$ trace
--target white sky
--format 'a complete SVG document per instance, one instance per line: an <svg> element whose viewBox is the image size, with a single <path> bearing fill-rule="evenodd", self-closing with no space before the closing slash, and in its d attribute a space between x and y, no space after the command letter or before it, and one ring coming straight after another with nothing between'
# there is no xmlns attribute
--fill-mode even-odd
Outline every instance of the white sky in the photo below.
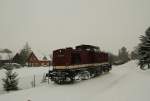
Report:
<svg viewBox="0 0 150 101"><path fill-rule="evenodd" d="M19 51L27 41L32 48L32 49L44 54L50 54L54 49L61 48L69 46L75 46L81 44L87 44L96 45L100 46L102 50L110 51L111 52L116 53L120 47L125 46L130 50L139 43L139 36L143 34L146 29L150 26L150 0L0 0L0 48L9 48L14 51Z"/></svg>

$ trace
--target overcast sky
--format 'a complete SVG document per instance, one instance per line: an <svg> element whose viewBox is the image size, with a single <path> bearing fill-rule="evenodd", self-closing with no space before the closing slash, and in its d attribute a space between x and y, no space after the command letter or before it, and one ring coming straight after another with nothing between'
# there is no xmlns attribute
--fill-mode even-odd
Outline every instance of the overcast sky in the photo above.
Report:
<svg viewBox="0 0 150 101"><path fill-rule="evenodd" d="M50 54L54 49L61 48L69 46L75 46L81 44L88 44L100 46L101 50L109 51L114 53L118 53L117 52L120 47L125 46L130 50L139 43L139 36L144 34L145 30L150 26L150 0L0 0L0 48L9 48L16 52L21 49L26 42L28 42L32 49L39 52L43 54Z"/></svg>

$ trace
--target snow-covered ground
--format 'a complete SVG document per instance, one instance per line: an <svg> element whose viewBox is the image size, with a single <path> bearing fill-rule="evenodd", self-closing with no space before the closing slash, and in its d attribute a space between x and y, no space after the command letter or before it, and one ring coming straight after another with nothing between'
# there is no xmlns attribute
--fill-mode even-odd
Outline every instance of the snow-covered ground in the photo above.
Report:
<svg viewBox="0 0 150 101"><path fill-rule="evenodd" d="M110 73L92 79L74 83L75 84L65 85L61 85L53 84L53 83L41 85L35 88L27 89L14 92L10 92L9 94L4 94L0 95L0 101L29 101L27 100L36 101L150 101L150 95L149 97L150 89L150 70L144 71L143 71L139 69L134 61L132 61L128 63L120 66L115 66ZM21 77L25 79L29 77L31 79L33 74L36 73L36 75L41 75L45 72L47 68L36 68L36 70L32 68L31 71L27 69L21 69L16 71L21 75L22 74L26 77ZM21 88L21 83L20 86Z"/></svg>
<svg viewBox="0 0 150 101"><path fill-rule="evenodd" d="M18 74L19 82L19 89L27 89L32 88L32 84L30 83L34 80L34 76L35 76L35 80L36 86L39 86L44 84L40 82L42 81L44 75L46 74L44 73L47 73L49 69L49 67L33 67L31 68L27 67L23 67L25 68L18 69L14 69L13 72L16 72ZM2 85L3 83L1 79L5 77L5 74L6 70L2 69L4 70L0 70L0 95L5 93L7 93L3 91L3 85Z"/></svg>

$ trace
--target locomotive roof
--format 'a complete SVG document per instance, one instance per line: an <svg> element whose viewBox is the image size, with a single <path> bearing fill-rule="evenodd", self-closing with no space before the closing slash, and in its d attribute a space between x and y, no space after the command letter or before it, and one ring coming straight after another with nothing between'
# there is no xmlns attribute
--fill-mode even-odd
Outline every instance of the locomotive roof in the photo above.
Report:
<svg viewBox="0 0 150 101"><path fill-rule="evenodd" d="M83 45L85 44L77 46L76 45L76 49L79 48L83 48L84 49L88 48L95 49L99 49L99 47L98 46L88 45Z"/></svg>
<svg viewBox="0 0 150 101"><path fill-rule="evenodd" d="M96 50L100 51L100 48L97 46L89 45L81 44L83 45L79 45L74 48L78 50L79 49L85 50L88 49L92 50ZM62 52L66 50L66 49L70 50L74 49L71 47L66 47L68 48L63 48L52 51L55 52Z"/></svg>

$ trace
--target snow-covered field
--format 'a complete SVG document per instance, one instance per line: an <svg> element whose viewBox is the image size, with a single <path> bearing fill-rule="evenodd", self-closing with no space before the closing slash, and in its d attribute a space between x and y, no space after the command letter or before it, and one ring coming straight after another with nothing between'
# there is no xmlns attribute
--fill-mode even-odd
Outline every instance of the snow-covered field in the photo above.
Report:
<svg viewBox="0 0 150 101"><path fill-rule="evenodd" d="M149 97L150 91L150 70L144 71L140 70L137 66L135 62L136 61L132 61L128 63L120 66L115 66L110 73L92 79L74 83L75 84L65 85L59 85L51 83L50 84L44 83L46 84L40 84L40 85L37 83L39 86L35 88L27 89L14 92L10 92L9 94L1 94L0 97L0 101L29 101L27 100L36 101L150 101L150 95ZM32 68L28 69L24 68L26 69L15 70L19 73L20 77L20 80L22 77L25 81L21 80L25 83L21 83L19 87L24 86L24 88L30 88L28 86L32 86L29 84L27 87L26 83L26 78L28 80L27 81L32 80L33 73L34 74L38 76L36 77L43 78L39 76L42 75L45 71L46 73L48 68ZM0 75L2 75L2 71L0 71Z"/></svg>
<svg viewBox="0 0 150 101"><path fill-rule="evenodd" d="M27 67L19 69L14 69L13 72L16 72L18 75L19 81L19 85L18 85L21 90L23 89L27 89L32 88L32 84L30 83L34 80L34 76L35 76L35 80L36 86L39 86L44 84L42 83L41 82L43 77L45 73L47 73L49 69L49 67L36 67L28 68L30 67ZM5 77L5 74L6 70L2 69L4 70L0 70L0 95L5 93L7 93L3 91L3 88L2 83L3 83L1 79Z"/></svg>

